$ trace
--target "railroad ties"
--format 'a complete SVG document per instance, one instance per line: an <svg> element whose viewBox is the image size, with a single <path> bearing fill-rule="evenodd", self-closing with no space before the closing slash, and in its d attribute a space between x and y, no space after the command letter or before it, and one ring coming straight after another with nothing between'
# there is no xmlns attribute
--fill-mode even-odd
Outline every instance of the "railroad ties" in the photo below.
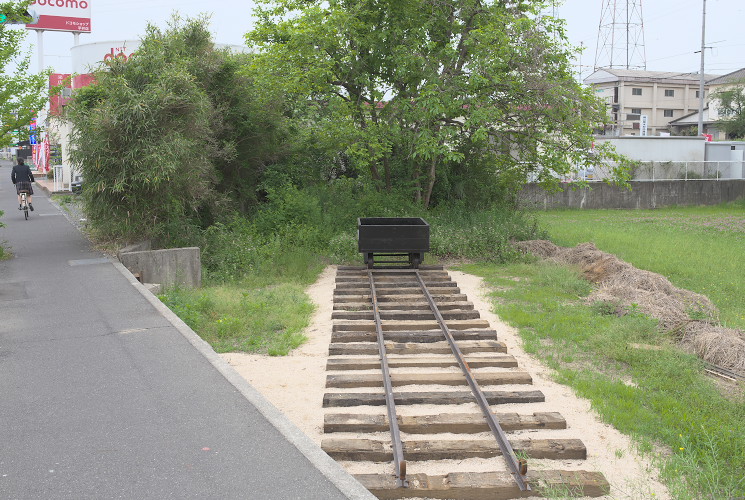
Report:
<svg viewBox="0 0 745 500"><path fill-rule="evenodd" d="M337 271L332 330L324 402L324 451L343 465L367 488L381 500L418 497L460 499L508 499L540 494L544 491L569 491L580 496L602 496L610 490L603 473L578 469L588 453L582 441L568 434L566 420L556 411L530 411L532 405L545 410L544 393L533 388L531 375L520 368L491 328L441 266L422 266L418 271L411 269L371 270L360 267L340 267ZM498 411L505 404L518 411Z"/></svg>

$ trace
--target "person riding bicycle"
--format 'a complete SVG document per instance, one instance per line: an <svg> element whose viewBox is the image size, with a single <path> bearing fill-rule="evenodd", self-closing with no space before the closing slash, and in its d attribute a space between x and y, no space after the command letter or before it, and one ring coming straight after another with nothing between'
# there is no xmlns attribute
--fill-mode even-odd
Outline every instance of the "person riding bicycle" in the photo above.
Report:
<svg viewBox="0 0 745 500"><path fill-rule="evenodd" d="M34 181L34 177L28 165L25 165L23 158L18 158L18 164L13 166L11 175L11 179L17 190L19 205L19 210L22 210L22 200L21 195L22 191L26 191L28 194L28 205L31 211L33 211L32 199L33 191L32 184Z"/></svg>

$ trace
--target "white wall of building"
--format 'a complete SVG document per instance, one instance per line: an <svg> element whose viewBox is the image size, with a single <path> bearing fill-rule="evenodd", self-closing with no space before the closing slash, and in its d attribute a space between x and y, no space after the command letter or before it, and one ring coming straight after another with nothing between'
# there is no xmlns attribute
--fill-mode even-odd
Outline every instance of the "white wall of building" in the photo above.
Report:
<svg viewBox="0 0 745 500"><path fill-rule="evenodd" d="M625 137L597 138L598 143L608 142L614 146L618 152L632 159L642 161L704 161L706 141L704 137L666 137L650 136L646 137L626 136Z"/></svg>
<svg viewBox="0 0 745 500"><path fill-rule="evenodd" d="M71 48L71 55L73 72L80 74L88 73L102 62L110 58L118 57L129 58L136 52L141 44L140 40L129 39L131 40L115 40L98 42L78 45ZM228 48L235 53L249 51L248 47L244 46L224 44L215 44L215 47L221 49Z"/></svg>
<svg viewBox="0 0 745 500"><path fill-rule="evenodd" d="M72 66L73 72L79 74L88 73L107 58L116 57L130 57L142 43L138 40L114 40L77 45L70 49Z"/></svg>

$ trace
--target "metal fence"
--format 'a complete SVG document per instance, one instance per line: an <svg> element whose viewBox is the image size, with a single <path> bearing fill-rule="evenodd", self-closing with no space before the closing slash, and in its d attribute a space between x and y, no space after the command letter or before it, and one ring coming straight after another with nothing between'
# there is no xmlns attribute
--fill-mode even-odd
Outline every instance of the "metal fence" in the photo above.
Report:
<svg viewBox="0 0 745 500"><path fill-rule="evenodd" d="M643 181L672 180L696 180L707 179L712 180L729 179L745 179L744 162L740 161L635 161L632 173L632 180ZM598 167L578 170L573 177L565 179L568 181L573 180L603 180L612 177L613 164L606 164Z"/></svg>

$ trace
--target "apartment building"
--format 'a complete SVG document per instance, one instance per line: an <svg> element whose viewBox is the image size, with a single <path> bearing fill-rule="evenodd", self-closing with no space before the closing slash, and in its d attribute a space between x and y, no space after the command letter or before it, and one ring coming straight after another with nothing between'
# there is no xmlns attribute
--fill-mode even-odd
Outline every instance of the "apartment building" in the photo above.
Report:
<svg viewBox="0 0 745 500"><path fill-rule="evenodd" d="M594 88L597 96L606 103L613 124L600 133L613 136L640 135L656 136L670 134L670 122L698 110L699 104L699 73L684 73L600 68L585 79L584 83ZM708 85L704 86L704 98L708 97ZM713 79L718 75L705 75L705 80Z"/></svg>

